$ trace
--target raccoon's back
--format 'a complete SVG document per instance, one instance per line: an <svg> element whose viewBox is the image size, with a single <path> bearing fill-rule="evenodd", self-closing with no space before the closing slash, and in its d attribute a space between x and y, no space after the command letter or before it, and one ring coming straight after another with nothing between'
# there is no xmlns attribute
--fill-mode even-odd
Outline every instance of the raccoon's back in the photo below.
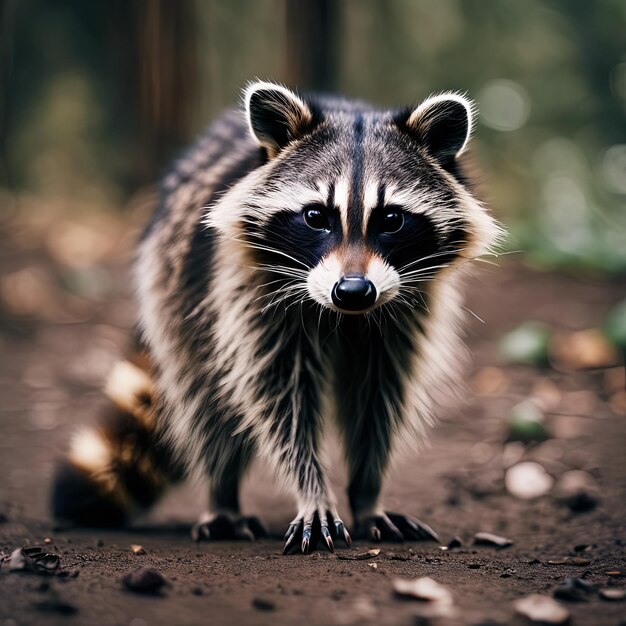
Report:
<svg viewBox="0 0 626 626"><path fill-rule="evenodd" d="M163 324L182 324L198 307L202 299L211 289L211 268L215 251L215 234L204 222L207 212L219 197L240 179L265 162L265 156L249 134L244 116L238 111L228 111L212 124L200 138L173 167L163 180L158 205L140 241L136 269L136 278L140 302L140 311L155 315L158 309ZM145 320L140 319L140 329L147 330Z"/></svg>

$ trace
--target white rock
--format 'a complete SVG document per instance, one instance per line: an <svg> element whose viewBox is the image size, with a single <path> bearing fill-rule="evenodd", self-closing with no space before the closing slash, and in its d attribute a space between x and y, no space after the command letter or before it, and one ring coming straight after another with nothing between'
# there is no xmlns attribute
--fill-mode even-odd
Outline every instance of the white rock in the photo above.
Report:
<svg viewBox="0 0 626 626"><path fill-rule="evenodd" d="M532 623L555 625L561 625L569 623L570 617L570 613L562 606L550 597L538 594L533 594L516 601L514 604L515 609L518 614L523 616Z"/></svg>
<svg viewBox="0 0 626 626"><path fill-rule="evenodd" d="M581 470L571 470L563 474L559 479L555 488L555 491L559 497L568 497L582 491L597 491L597 484L594 478L586 472Z"/></svg>
<svg viewBox="0 0 626 626"><path fill-rule="evenodd" d="M448 589L431 578L427 577L418 578L410 580L396 578L392 582L392 586L395 593L399 595L427 602L435 602L440 604L449 606L453 604L453 597Z"/></svg>
<svg viewBox="0 0 626 626"><path fill-rule="evenodd" d="M540 497L548 493L551 489L554 483L554 479L549 475L541 465L535 462L528 461L520 463L509 468L505 475L505 485L507 490L513 495L518 498L528 500Z"/></svg>

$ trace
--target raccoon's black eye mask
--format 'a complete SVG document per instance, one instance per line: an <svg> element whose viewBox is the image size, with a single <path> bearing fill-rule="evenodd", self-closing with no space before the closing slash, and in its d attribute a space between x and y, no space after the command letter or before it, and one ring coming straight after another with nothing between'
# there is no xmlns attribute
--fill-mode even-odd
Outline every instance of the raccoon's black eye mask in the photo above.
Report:
<svg viewBox="0 0 626 626"><path fill-rule="evenodd" d="M402 226L394 232L387 232L385 228L397 225L398 221L397 210L394 206L389 212L390 206L375 210L370 220L366 237L369 244L391 265L398 270L410 263L414 263L418 259L434 255L439 249L441 244L439 235L431 219L425 215L404 211L398 214L402 217Z"/></svg>

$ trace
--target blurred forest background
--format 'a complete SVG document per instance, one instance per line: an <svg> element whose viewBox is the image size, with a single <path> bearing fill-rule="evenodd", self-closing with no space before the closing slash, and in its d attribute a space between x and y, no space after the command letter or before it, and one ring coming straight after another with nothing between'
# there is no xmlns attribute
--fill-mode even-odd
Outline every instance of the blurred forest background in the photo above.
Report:
<svg viewBox="0 0 626 626"><path fill-rule="evenodd" d="M91 234L79 228L74 239L66 227L49 235L48 248L73 264L89 265L106 245L97 239L106 225L133 206L139 190L154 182L180 150L223 108L238 102L241 85L253 77L274 79L300 88L342 92L383 106L409 103L444 88L466 90L479 104L481 114L473 149L490 206L510 230L509 250L523 250L535 266L582 268L605 274L626 273L626 3L621 0L499 0L491 3L478 0L187 0L85 1L81 0L2 0L0 43L2 58L0 94L0 218L5 224L21 212L40 222L48 212L99 225Z"/></svg>

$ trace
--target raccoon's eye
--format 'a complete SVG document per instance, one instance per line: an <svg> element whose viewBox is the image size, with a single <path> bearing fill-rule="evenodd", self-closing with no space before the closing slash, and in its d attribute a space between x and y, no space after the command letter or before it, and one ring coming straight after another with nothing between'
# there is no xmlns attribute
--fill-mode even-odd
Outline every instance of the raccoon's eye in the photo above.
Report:
<svg viewBox="0 0 626 626"><path fill-rule="evenodd" d="M312 206L305 207L303 211L303 216L306 223L309 227L315 230L321 230L330 231L330 225L326 209L321 205L310 205Z"/></svg>
<svg viewBox="0 0 626 626"><path fill-rule="evenodd" d="M404 216L401 210L388 210L384 215L382 220L381 229L383 233L388 234L392 234L397 232L403 227L404 223Z"/></svg>

